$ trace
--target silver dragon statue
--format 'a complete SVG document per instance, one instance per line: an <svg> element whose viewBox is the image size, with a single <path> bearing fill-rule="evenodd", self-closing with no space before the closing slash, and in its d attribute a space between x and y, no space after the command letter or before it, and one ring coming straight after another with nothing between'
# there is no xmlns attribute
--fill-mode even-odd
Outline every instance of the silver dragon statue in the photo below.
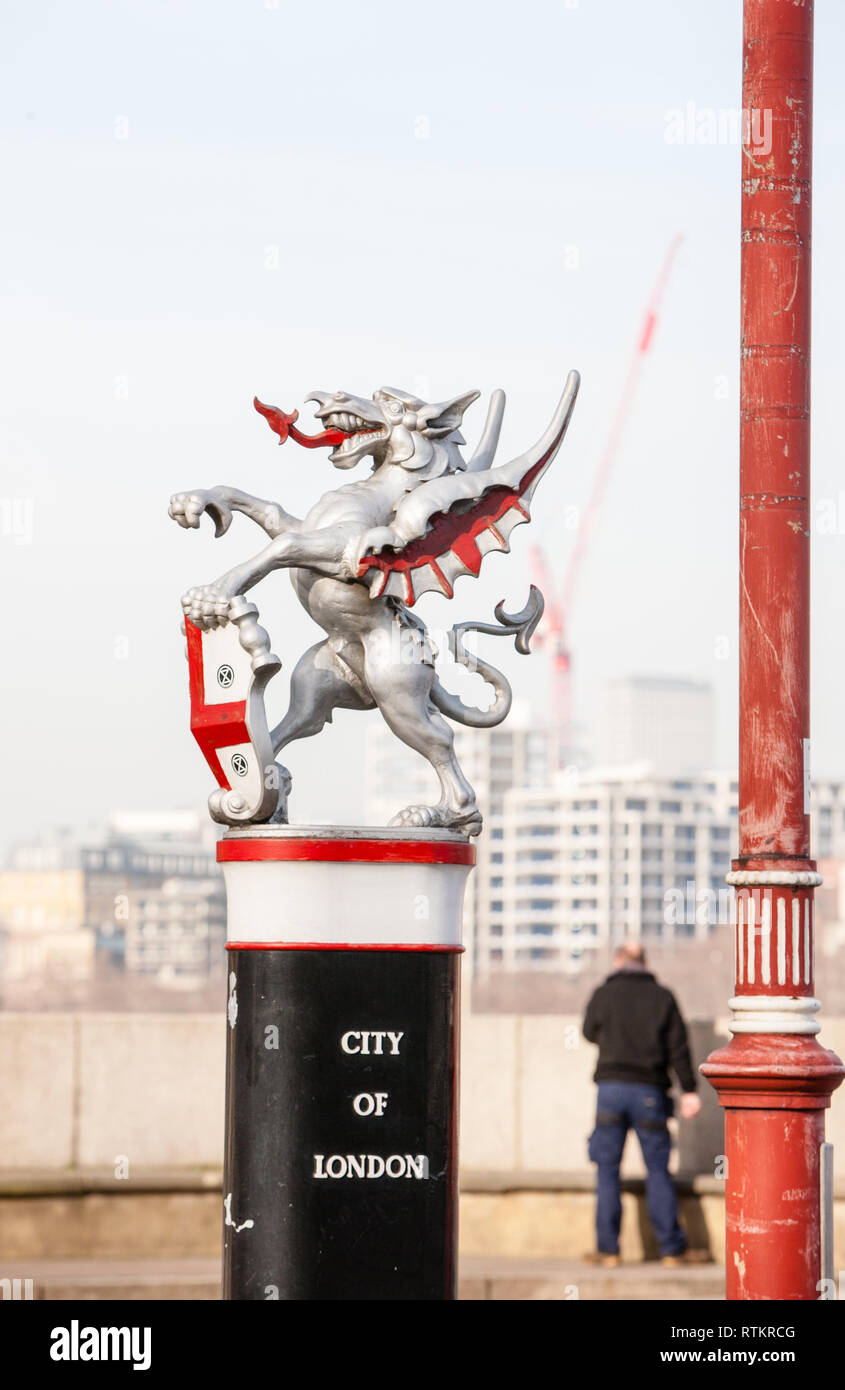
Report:
<svg viewBox="0 0 845 1390"><path fill-rule="evenodd" d="M543 610L542 594L532 586L526 608L512 616L497 606L495 623L467 622L454 625L448 639L453 658L479 671L495 690L487 712L466 705L439 682L425 625L411 609L421 594L432 590L451 598L456 578L478 574L486 553L509 550L510 531L529 519L534 490L560 448L576 399L580 376L572 371L547 431L530 450L508 463L494 464L505 404L504 392L494 391L478 447L467 461L462 454L461 421L477 390L433 405L399 389L380 389L370 398L318 391L311 396L324 430L310 437L295 426L298 415L254 402L282 443L290 437L305 447L331 446L333 466L346 471L371 458L370 475L325 493L301 521L278 505L224 485L174 494L168 512L183 528L196 528L207 511L221 537L238 511L257 523L271 540L257 555L183 597L191 686L192 729L219 784L209 801L212 817L226 824L286 822L290 775L273 759L286 745L319 732L337 708L379 709L394 734L432 763L443 793L437 806L412 805L399 812L390 824L408 827L446 827L477 835L482 821L474 793L457 762L449 719L479 728L500 724L511 706L511 688L503 674L462 647L466 631L514 637L517 650L525 653ZM281 665L245 594L276 569L288 569L298 599L327 636L302 655L291 676L289 709L277 727L269 729L264 710L264 688Z"/></svg>

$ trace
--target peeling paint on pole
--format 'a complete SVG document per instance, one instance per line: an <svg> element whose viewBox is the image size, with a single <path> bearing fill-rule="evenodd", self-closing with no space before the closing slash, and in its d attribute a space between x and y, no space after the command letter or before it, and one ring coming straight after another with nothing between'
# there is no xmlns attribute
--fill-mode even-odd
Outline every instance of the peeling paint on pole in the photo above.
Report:
<svg viewBox="0 0 845 1390"><path fill-rule="evenodd" d="M821 1277L819 1154L824 1138L824 1110L844 1074L841 1062L816 1042L818 1001L813 997L814 888L822 881L810 856L809 741L810 391L810 303L813 0L744 0L743 109L764 114L772 134L769 150L742 147L742 204L740 468L740 703L739 850L728 880L737 891L737 965L731 1041L702 1066L726 1110L726 1279L728 1299L817 1300Z"/></svg>
<svg viewBox="0 0 845 1390"><path fill-rule="evenodd" d="M812 101L812 4L785 5L778 0L750 0L746 3L743 64L743 110L767 114L772 146L764 155L745 143L742 158L742 222L740 440L741 471L740 550L740 702L749 736L740 745L740 859L809 855L809 817L805 810L802 746L809 736L810 308Z"/></svg>

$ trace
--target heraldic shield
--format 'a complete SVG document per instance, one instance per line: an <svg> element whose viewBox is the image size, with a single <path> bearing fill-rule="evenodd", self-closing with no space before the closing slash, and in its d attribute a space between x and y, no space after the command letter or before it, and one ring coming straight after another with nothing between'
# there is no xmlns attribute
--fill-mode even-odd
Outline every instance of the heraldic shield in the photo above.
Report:
<svg viewBox="0 0 845 1390"><path fill-rule="evenodd" d="M284 813L289 785L288 771L275 763L264 703L264 691L281 666L281 660L271 652L269 634L259 625L257 607L240 595L230 601L227 623L205 631L186 618L184 623L189 671L192 732L219 786L209 795L209 813L216 822L233 826L270 820L279 812Z"/></svg>

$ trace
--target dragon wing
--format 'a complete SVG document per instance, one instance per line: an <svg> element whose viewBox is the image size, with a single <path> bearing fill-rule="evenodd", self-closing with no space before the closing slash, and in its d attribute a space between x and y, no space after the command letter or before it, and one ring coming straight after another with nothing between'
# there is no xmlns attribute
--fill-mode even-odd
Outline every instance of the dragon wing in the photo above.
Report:
<svg viewBox="0 0 845 1390"><path fill-rule="evenodd" d="M491 551L509 551L509 536L514 527L530 520L530 502L538 482L558 452L571 417L580 381L579 373L571 371L549 428L533 448L505 465L445 474L413 489L398 506L391 527L403 543L363 557L359 571L373 598L384 595L397 597L410 606L423 593L432 589L452 598L455 579L467 574L478 575L484 556ZM497 395L496 405L500 424L502 403Z"/></svg>

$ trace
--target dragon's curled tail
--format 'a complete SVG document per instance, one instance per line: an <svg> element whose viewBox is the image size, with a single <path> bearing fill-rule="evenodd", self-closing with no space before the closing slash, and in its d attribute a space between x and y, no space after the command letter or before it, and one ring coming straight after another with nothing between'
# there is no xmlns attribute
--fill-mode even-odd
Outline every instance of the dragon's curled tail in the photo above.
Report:
<svg viewBox="0 0 845 1390"><path fill-rule="evenodd" d="M503 673L463 647L462 637L468 631L476 631L484 634L514 637L516 650L525 655L530 652L530 640L543 614L544 600L540 590L532 585L527 604L519 613L511 615L504 612L503 603L499 603L494 610L496 624L471 621L456 624L449 632L449 648L454 659L469 669L478 672L495 690L495 700L486 712L464 704L460 697L447 691L436 675L431 690L431 699L440 711L449 718L468 726L480 728L494 727L503 721L509 712L512 701L511 686Z"/></svg>

